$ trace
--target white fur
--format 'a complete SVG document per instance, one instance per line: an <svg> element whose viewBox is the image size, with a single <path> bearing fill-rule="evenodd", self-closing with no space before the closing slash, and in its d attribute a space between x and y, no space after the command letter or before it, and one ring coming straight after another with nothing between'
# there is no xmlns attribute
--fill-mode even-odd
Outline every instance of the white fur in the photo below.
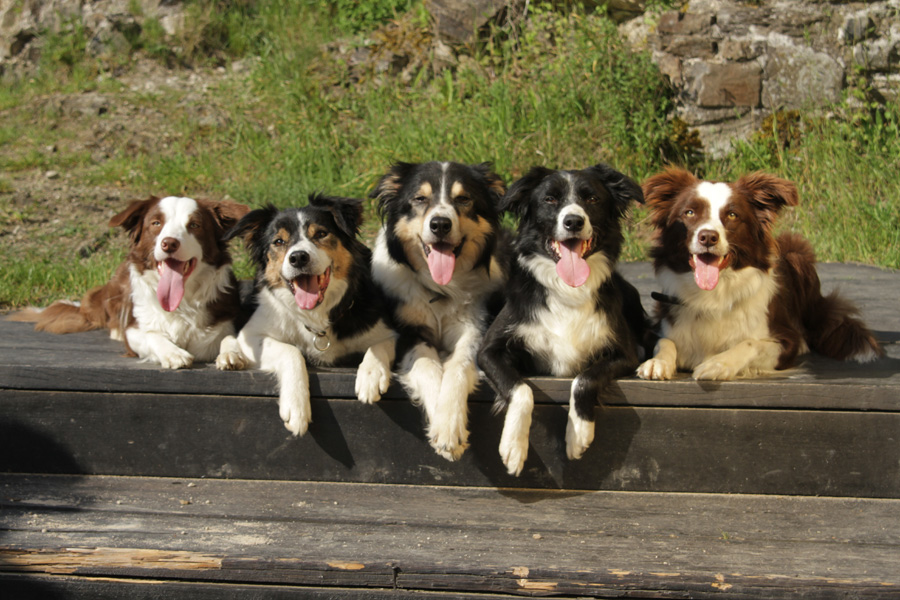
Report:
<svg viewBox="0 0 900 600"><path fill-rule="evenodd" d="M596 310L596 290L612 275L612 266L606 256L600 253L589 256L587 261L591 271L586 283L578 287L572 287L562 281L555 271L555 263L549 258L542 256L518 257L519 264L530 272L547 291L547 306L539 311L534 322L517 325L517 333L538 361L542 370L547 370L556 377L571 377L583 370L585 361L598 348L610 345L612 333L605 313Z"/></svg>
<svg viewBox="0 0 900 600"><path fill-rule="evenodd" d="M573 381L571 386L569 408L566 433L566 443L567 457L571 460L576 460L581 458L594 439L595 429L595 425L593 421L589 421L578 416L575 406L575 396L574 391L580 382L577 376Z"/></svg>
<svg viewBox="0 0 900 600"><path fill-rule="evenodd" d="M497 265L492 264L489 275L483 269L473 270L457 267L452 280L445 286L435 284L427 270L417 272L393 260L387 251L386 235L383 230L379 233L373 252L373 276L389 295L403 300L398 316L407 324L424 326L434 333L441 346L437 351L421 343L405 356L399 369L399 378L413 401L423 405L429 422L428 436L432 447L442 456L450 460L457 460L468 446L467 399L476 386L479 378L475 360L487 317L485 300L505 282L505 275Z"/></svg>
<svg viewBox="0 0 900 600"><path fill-rule="evenodd" d="M722 271L718 285L711 291L702 290L695 284L692 273L676 273L664 268L656 275L664 293L681 299L682 304L672 307L670 318L662 321L662 339L658 345L655 356L638 368L637 375L646 379L667 379L673 376L675 367L693 371L695 379L711 379L722 380L774 371L781 351L780 345L771 336L768 323L768 307L776 292L777 282L773 271L763 271L755 268L729 269Z"/></svg>
<svg viewBox="0 0 900 600"><path fill-rule="evenodd" d="M192 198L168 196L160 200L158 206L165 216L165 221L161 230L156 239L154 247L154 260L161 262L170 257L180 261L195 259L199 262L202 258L202 247L199 240L193 235L189 226L191 215L199 209L197 202ZM179 241L179 247L176 252L170 254L162 250L162 241L167 238L173 238Z"/></svg>
<svg viewBox="0 0 900 600"><path fill-rule="evenodd" d="M698 238L700 231L709 230L716 231L720 239L714 254L721 256L726 255L729 249L725 228L721 218L721 211L727 205L732 193L730 186L724 183L713 183L704 181L699 184L696 193L699 199L705 200L709 208L709 212L707 220L696 227L691 240L688 241L688 249L693 254L702 254L709 251L707 247L700 243Z"/></svg>
<svg viewBox="0 0 900 600"><path fill-rule="evenodd" d="M231 265L216 268L199 259L193 274L185 282L185 295L178 308L171 312L163 310L157 297L159 274L155 269L141 271L133 264L129 267L133 309L136 325L128 328L123 334L129 346L139 357L159 363L165 368L177 369L191 366L195 359L203 362L213 360L219 351L219 345L225 337L234 333L233 322L225 321L215 325L208 323L207 305L230 288L231 280ZM112 339L120 339L121 333L117 328L110 333Z"/></svg>
<svg viewBox="0 0 900 600"><path fill-rule="evenodd" d="M217 365L221 369L255 367L275 374L278 381L280 413L287 429L297 436L305 434L311 419L306 359L316 364L328 365L349 354L366 352L357 374L356 391L360 400L367 403L376 402L387 389L390 381L390 368L394 358L395 333L381 321L362 335L340 340L334 336L328 314L340 302L347 288L346 281L332 279L322 302L315 309L303 310L298 308L289 290L285 288L272 289L264 288L259 292L257 309L234 341L224 343ZM236 349L245 360L236 362L225 353ZM329 344L326 349L322 339L317 342L318 332L324 332Z"/></svg>
<svg viewBox="0 0 900 600"><path fill-rule="evenodd" d="M509 474L517 476L521 473L528 453L529 443L529 434L532 418L534 402L532 388L526 383L520 383L512 392L505 419L499 447L500 454Z"/></svg>

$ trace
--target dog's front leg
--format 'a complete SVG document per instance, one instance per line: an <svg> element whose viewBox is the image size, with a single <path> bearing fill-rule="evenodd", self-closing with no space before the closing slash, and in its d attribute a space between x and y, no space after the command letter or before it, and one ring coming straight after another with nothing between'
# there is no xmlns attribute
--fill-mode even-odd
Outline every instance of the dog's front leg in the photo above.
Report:
<svg viewBox="0 0 900 600"><path fill-rule="evenodd" d="M602 394L606 392L614 379L633 373L638 360L635 356L625 354L597 361L573 380L570 393L569 411L566 434L566 448L568 458L572 460L580 459L593 441L595 433L595 408Z"/></svg>
<svg viewBox="0 0 900 600"><path fill-rule="evenodd" d="M677 350L673 341L666 338L660 338L655 346L654 357L646 361L637 368L637 376L642 379L659 380L666 380L670 379L674 376L677 365Z"/></svg>
<svg viewBox="0 0 900 600"><path fill-rule="evenodd" d="M306 432L311 419L308 374L304 357L296 346L276 340L267 336L253 333L253 327L245 327L238 336L237 341L241 352L250 362L250 366L257 366L261 369L275 374L278 382L279 396L279 413L287 429L296 436L301 436Z"/></svg>
<svg viewBox="0 0 900 600"><path fill-rule="evenodd" d="M782 348L780 344L773 340L752 339L743 341L730 349L709 358L696 367L692 373L695 380L729 380L745 374L774 371Z"/></svg>
<svg viewBox="0 0 900 600"><path fill-rule="evenodd" d="M219 352L215 363L218 370L243 370L249 367L249 361L243 354L237 339L234 335L229 335L223 338L219 346Z"/></svg>
<svg viewBox="0 0 900 600"><path fill-rule="evenodd" d="M372 403L377 402L389 387L391 376L391 368L396 354L396 339L392 336L391 338L376 344L368 348L358 369L355 385L355 392L359 400L365 403Z"/></svg>
<svg viewBox="0 0 900 600"><path fill-rule="evenodd" d="M488 331L478 355L478 365L485 374L485 378L497 394L495 410L507 407L499 448L501 458L509 474L518 476L522 470L528 454L530 429L534 404L532 388L524 381L516 366L510 336L504 333L508 331L502 311L493 325Z"/></svg>
<svg viewBox="0 0 900 600"><path fill-rule="evenodd" d="M476 353L481 341L481 332L475 327L470 326L465 328L454 346L453 352L444 362L440 390L434 410L434 417L430 424L429 436L432 447L443 457L451 461L459 460L468 446L468 430L467 426L468 408L468 396L476 387L479 375L475 362Z"/></svg>
<svg viewBox="0 0 900 600"><path fill-rule="evenodd" d="M141 358L148 358L160 364L163 368L174 369L186 368L192 365L194 358L188 351L179 347L162 333L150 331L143 331L135 327L125 330L125 337L129 347Z"/></svg>

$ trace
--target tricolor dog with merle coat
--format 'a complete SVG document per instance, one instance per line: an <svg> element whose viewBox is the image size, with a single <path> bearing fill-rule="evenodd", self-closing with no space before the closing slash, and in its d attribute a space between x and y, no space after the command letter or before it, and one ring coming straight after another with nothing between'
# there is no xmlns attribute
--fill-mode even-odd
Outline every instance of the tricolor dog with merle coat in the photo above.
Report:
<svg viewBox="0 0 900 600"><path fill-rule="evenodd" d="M477 359L496 395L495 410L507 409L500 445L500 455L509 473L519 475L525 463L534 402L532 389L524 379L524 374L546 374L572 378L566 439L567 456L573 460L581 457L594 438L594 409L614 378L633 373L638 364L647 322L638 293L615 269L623 240L621 221L631 201L643 201L641 189L634 181L602 163L586 169L565 171L536 167L512 184L500 207L519 216L519 231L513 244L514 256L508 288L508 300L486 334Z"/></svg>
<svg viewBox="0 0 900 600"><path fill-rule="evenodd" d="M280 210L271 205L248 213L227 235L228 239L242 235L256 266L256 308L248 322L218 358L217 367L223 370L257 367L275 374L279 384L279 411L286 428L295 435L304 435L311 420L311 414L307 362L320 366L346 366L358 364L355 390L360 401L367 403L377 402L389 386L397 334L386 324L383 296L373 282L370 269L371 253L357 238L362 217L362 200L312 194L306 207Z"/></svg>
<svg viewBox="0 0 900 600"><path fill-rule="evenodd" d="M383 222L373 253L373 276L386 293L400 337L398 344L398 376L414 403L423 405L428 423L428 438L432 447L447 460L457 460L468 446L467 400L480 378L474 360L491 313L490 300L497 299L507 274L496 205L505 190L504 182L485 165L470 165L448 162L432 162L421 164L397 163L380 180L371 196L378 199Z"/></svg>

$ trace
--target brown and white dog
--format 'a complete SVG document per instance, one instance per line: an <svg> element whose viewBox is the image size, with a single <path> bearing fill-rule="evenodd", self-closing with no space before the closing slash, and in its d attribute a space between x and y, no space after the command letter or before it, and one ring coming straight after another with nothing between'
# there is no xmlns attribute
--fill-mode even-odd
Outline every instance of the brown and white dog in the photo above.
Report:
<svg viewBox="0 0 900 600"><path fill-rule="evenodd" d="M789 233L774 238L772 231L776 215L783 206L798 204L798 190L792 182L764 173L749 174L732 183L701 181L683 169L671 168L646 180L642 189L656 229L656 243L650 254L662 293L656 295L660 338L653 358L643 363L636 372L643 379L670 379L677 369L692 371L697 380L723 380L768 373L793 366L798 356L811 350L831 358L868 362L884 353L862 321L855 316L858 309L835 293L822 296L812 248L804 238Z"/></svg>
<svg viewBox="0 0 900 600"><path fill-rule="evenodd" d="M231 266L231 258L222 237L249 209L243 205L226 201L215 202L175 196L151 198L134 202L110 220L110 227L123 227L130 235L131 247L128 257L117 269L108 283L88 291L80 302L58 301L43 309L28 309L11 316L11 320L35 322L37 330L62 334L106 328L113 339L124 341L129 355L156 362L166 368L177 369L191 366L194 360L206 362L216 359L221 340L235 332L234 321L240 310L239 292Z"/></svg>

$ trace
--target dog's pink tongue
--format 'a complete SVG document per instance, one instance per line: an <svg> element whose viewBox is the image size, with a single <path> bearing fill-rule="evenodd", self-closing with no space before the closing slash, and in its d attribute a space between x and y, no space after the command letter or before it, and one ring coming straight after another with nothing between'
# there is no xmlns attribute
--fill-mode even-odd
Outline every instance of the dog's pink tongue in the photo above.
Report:
<svg viewBox="0 0 900 600"><path fill-rule="evenodd" d="M694 276L696 284L703 290L710 291L716 287L719 279L719 271L720 257L710 254L701 254L694 257L695 266L694 271Z"/></svg>
<svg viewBox="0 0 900 600"><path fill-rule="evenodd" d="M318 276L314 275L303 275L294 280L294 293L295 301L299 308L306 310L313 309L318 305L320 288Z"/></svg>
<svg viewBox="0 0 900 600"><path fill-rule="evenodd" d="M451 281L455 267L456 257L450 244L439 243L433 245L431 251L428 255L427 259L430 272L433 279L438 285L446 285Z"/></svg>
<svg viewBox="0 0 900 600"><path fill-rule="evenodd" d="M584 284L590 276L590 267L582 256L582 250L583 244L582 240L568 240L559 244L560 259L556 265L556 270L561 279L567 284L573 287L578 287Z"/></svg>
<svg viewBox="0 0 900 600"><path fill-rule="evenodd" d="M158 299L162 308L168 312L174 311L179 305L184 295L185 290L184 283L184 262L173 259L168 259L159 265L159 272L160 278L157 291Z"/></svg>

